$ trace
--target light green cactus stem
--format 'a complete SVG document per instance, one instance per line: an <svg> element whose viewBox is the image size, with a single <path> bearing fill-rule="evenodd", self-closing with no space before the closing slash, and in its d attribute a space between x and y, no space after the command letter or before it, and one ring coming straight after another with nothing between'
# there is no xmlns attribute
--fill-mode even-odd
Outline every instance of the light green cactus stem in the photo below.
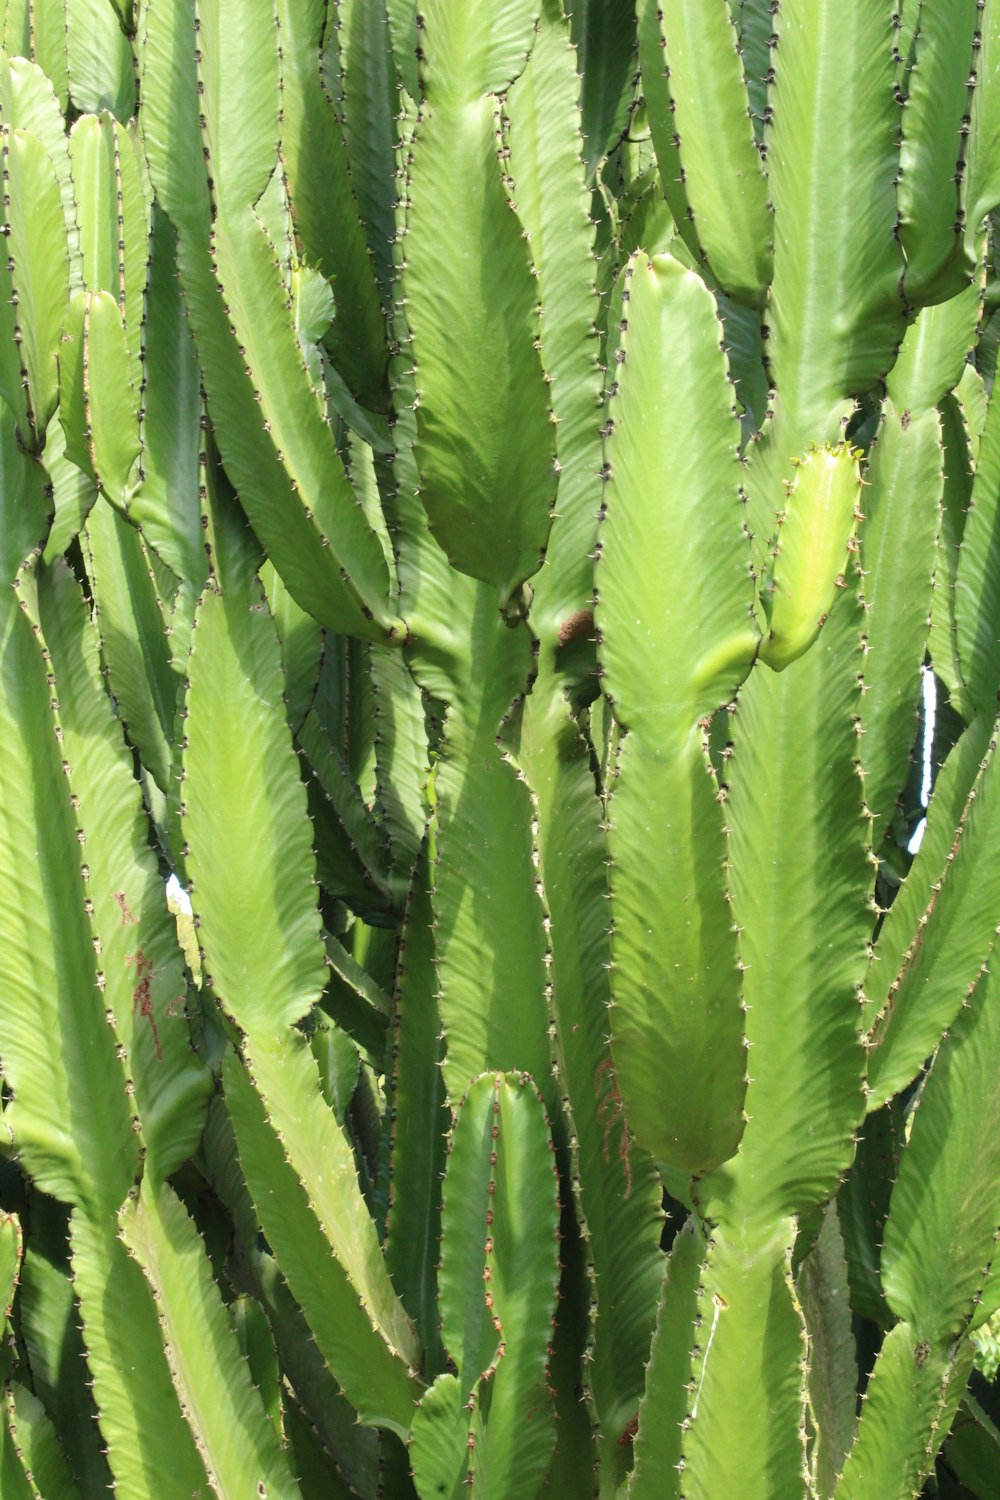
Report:
<svg viewBox="0 0 1000 1500"><path fill-rule="evenodd" d="M643 0L638 7L643 87L667 201L689 243L702 254L722 288L737 300L762 306L771 277L771 227L765 175L752 126L732 9L724 0Z"/></svg>
<svg viewBox="0 0 1000 1500"><path fill-rule="evenodd" d="M682 1479L681 1447L687 1408L687 1392L692 1376L692 1349L697 1312L698 1282L706 1245L692 1217L678 1236L670 1253L660 1300L657 1327L651 1347L644 1398L638 1410L634 1469L626 1491L630 1500L639 1500L655 1495L680 1496Z"/></svg>
<svg viewBox="0 0 1000 1500"><path fill-rule="evenodd" d="M439 1007L435 1002L433 918L428 878L434 847L431 838L416 867L407 902L406 936L400 947L395 999L389 1148L392 1166L386 1218L385 1251L389 1270L422 1340L427 1375L439 1373L444 1367L437 1293L437 1255L435 1238L426 1234L427 1225L439 1223L447 1135L450 1119L440 1065L443 1053Z"/></svg>
<svg viewBox="0 0 1000 1500"><path fill-rule="evenodd" d="M172 1382L171 1368L165 1355L159 1321L162 1314L139 1270L120 1240L114 1220L101 1226L76 1213L71 1226L72 1268L95 1403L107 1447L108 1463L118 1488L131 1495L152 1497L156 1492L181 1498L190 1487L206 1483L206 1464L199 1454L198 1437L185 1420L183 1399L163 1399ZM200 1375L191 1384L193 1399L207 1399L209 1381ZM144 1423L141 1413L156 1408L159 1417L155 1424Z"/></svg>
<svg viewBox="0 0 1000 1500"><path fill-rule="evenodd" d="M758 1439L751 1461L740 1464L744 1493L763 1496L799 1486L806 1446L806 1330L791 1274L797 1215L830 1196L851 1158L854 1132L863 1114L863 1052L858 1027L858 999L868 927L867 827L855 765L861 643L859 614L844 605L831 618L815 646L779 675L755 668L735 715L727 815L732 825L731 882L734 919L739 926L749 1052L744 1131L737 1154L693 1188L695 1202L708 1227L708 1247L698 1292L697 1356L682 1448L689 1481L711 1494L736 1482L731 1449L720 1441L720 1389L738 1392L738 1410ZM776 842L790 851L811 849L808 868L793 855L787 870L769 856ZM811 936L821 927L831 945L828 962L816 971ZM797 740L790 724L803 725L804 717L822 718L826 731ZM832 808L850 809L854 815L839 817L836 840L826 841ZM827 1086L820 1106L808 1082L821 1072ZM785 887L790 877L797 892L793 909ZM814 758L808 766L799 758L808 744ZM796 1099L810 1102L796 1122Z"/></svg>
<svg viewBox="0 0 1000 1500"><path fill-rule="evenodd" d="M555 440L538 340L537 307L530 251L512 208L499 154L497 92L522 71L531 36L529 5L470 6L432 5L425 23L427 96L411 145L406 250L407 315L416 370L416 456L422 499L432 531L456 568L496 587L504 600L541 564L556 487ZM501 351L499 359L483 363L475 351L494 343ZM444 263L457 269L442 285L438 269ZM507 12L519 12L520 28L511 27Z"/></svg>
<svg viewBox="0 0 1000 1500"><path fill-rule="evenodd" d="M140 437L142 446L136 484L128 499L128 517L189 594L197 596L207 579L208 567L198 502L199 456L202 446L201 422L203 401L195 349L177 278L177 236L158 203L152 218L143 330L144 356Z"/></svg>
<svg viewBox="0 0 1000 1500"><path fill-rule="evenodd" d="M160 1182L177 1170L198 1146L211 1085L210 1075L190 1049L185 1018L187 984L156 861L148 842L142 805L110 703L101 692L98 641L79 588L63 562L38 576L39 613L58 686L63 750L75 768L73 786L83 827L94 830L85 847L93 900L93 921L100 938L105 1001L114 1015L116 1031L126 1049L143 1125L145 1181Z"/></svg>
<svg viewBox="0 0 1000 1500"><path fill-rule="evenodd" d="M815 642L840 589L846 588L851 552L857 548L856 533L861 519L861 478L858 463L861 452L846 444L814 449L793 462L793 478L787 483L783 509L777 514L778 528L771 543L772 559L761 580L761 603L767 628L759 650L760 659L779 672L803 654Z"/></svg>
<svg viewBox="0 0 1000 1500"><path fill-rule="evenodd" d="M938 557L946 521L933 497L938 490L942 508L949 500L945 422L937 404L961 377L965 356L975 337L981 295L974 284L945 304L924 309L906 333L890 377L862 493L861 562L866 610L865 684L862 749L866 802L875 820L875 846L883 843L907 775L906 743L915 729L918 706L919 668L928 647L927 615L931 612L930 650L936 666L940 659L935 618L947 619L953 594ZM915 485L928 487L927 502L918 507L909 503Z"/></svg>
<svg viewBox="0 0 1000 1500"><path fill-rule="evenodd" d="M729 700L751 664L760 637L753 618L749 547L742 516L737 454L738 432L712 298L697 277L666 255L650 262L638 254L625 270L616 385L608 408L606 516L600 531L596 613L604 684L619 724L628 732L619 750L609 809L613 932L612 1030L615 1071L630 1124L640 1143L660 1159L689 1173L716 1166L735 1150L741 1130L745 1064L736 936L727 913L725 827L717 785L704 748L700 723ZM682 402L668 396L663 365L672 335L693 374ZM696 409L699 415L700 445L689 444Z"/></svg>
<svg viewBox="0 0 1000 1500"><path fill-rule="evenodd" d="M474 661L491 663L492 670L482 679L454 686L436 779L439 860L433 878L441 1014L448 1044L443 1069L450 1099L459 1099L466 1079L487 1064L503 1069L517 1058L526 1063L553 1107L546 1000L544 908L535 880L531 798L527 787L495 743L505 710L530 672L530 644L525 630L509 631L496 612L496 594L480 589L471 623L474 650L462 671L472 671Z"/></svg>
<svg viewBox="0 0 1000 1500"><path fill-rule="evenodd" d="M105 503L91 509L80 537L91 582L99 579L100 603L95 613L108 680L133 742L140 747L146 767L160 790L170 791L176 753L172 744L179 683L165 630L170 599L163 599L153 567L154 555L145 547L139 534Z"/></svg>
<svg viewBox="0 0 1000 1500"><path fill-rule="evenodd" d="M359 219L364 226L383 302L387 300L392 275L392 240L395 230L393 201L383 188L393 171L397 139L396 69L391 49L385 46L388 18L386 0L367 4L352 0L335 0L323 35L322 79L337 108L342 123L352 186L357 199Z"/></svg>
<svg viewBox="0 0 1000 1500"><path fill-rule="evenodd" d="M0 370L3 398L14 413L25 445L38 450L57 405L60 343L70 289L71 264L66 242L62 197L56 170L44 140L26 128L7 127L4 131L4 225L9 255L2 270L5 351ZM10 111L16 120L21 111Z"/></svg>
<svg viewBox="0 0 1000 1500"><path fill-rule="evenodd" d="M311 876L305 797L285 720L268 713L268 704L280 702L280 658L277 637L258 590L233 573L223 596L210 589L200 601L193 638L187 698L182 824L190 847L187 859L198 914L206 929L206 973L229 1012L248 1034L243 1058L267 1105L247 1083L234 1057L227 1064L226 1078L244 1169L272 1240L282 1224L295 1226L285 1259L291 1283L314 1321L314 1333L339 1379L368 1416L406 1432L406 1403L412 1398L410 1366L417 1362L416 1342L386 1276L371 1223L357 1191L350 1149L319 1097L315 1063L304 1040L287 1030L320 998L323 956ZM213 765L237 776L246 795L270 810L271 839L239 815L225 832L208 835L214 816L203 799L217 774ZM251 892L240 888L243 872L254 866L260 888L279 900L271 928L261 928L256 956L245 947L239 914ZM371 1334L371 1352L355 1364L355 1339L338 1327L350 1308ZM234 704L257 719L260 734L246 739L227 730ZM317 1279L329 1235L334 1256ZM294 1265L295 1244L307 1249L299 1269ZM272 1223L271 1204L280 1191L280 1216ZM273 1038L286 1034L285 1050L278 1051Z"/></svg>
<svg viewBox="0 0 1000 1500"><path fill-rule="evenodd" d="M956 748L953 774L938 783L943 804L958 791L959 807L942 849L940 827L935 828L924 860L912 870L914 903L906 902L899 915L916 910L908 943L900 954L894 950L900 926L886 923L875 946L868 1008L869 1080L872 1106L883 1102L912 1080L945 1027L951 1024L988 959L996 928L995 886L978 850L991 842L995 800L996 736L977 721Z"/></svg>
<svg viewBox="0 0 1000 1500"><path fill-rule="evenodd" d="M196 1228L169 1186L164 1185L157 1195L150 1193L126 1208L121 1221L126 1246L138 1260L156 1296L163 1321L163 1334L170 1370L189 1419L198 1435L209 1481L219 1493L255 1492L295 1498L298 1490L283 1452L241 1354Z"/></svg>
<svg viewBox="0 0 1000 1500"><path fill-rule="evenodd" d="M936 302L958 291L974 267L967 261L962 225L965 211L967 157L970 137L962 125L972 103L978 104L973 76L979 63L978 16L969 10L947 24L939 8L922 6L905 79L898 201L900 210L899 237L907 257L904 286L908 300Z"/></svg>
<svg viewBox="0 0 1000 1500"><path fill-rule="evenodd" d="M139 1145L125 1091L126 1072L105 1016L82 849L65 779L53 705L56 683L43 654L40 633L9 588L4 608L4 734L12 750L4 793L5 905L11 914L12 941L4 954L4 983L13 1000L3 1030L5 1077L18 1096L11 1110L19 1148L39 1186L66 1201L79 1203L97 1214L113 1211L125 1194L139 1164ZM87 1088L71 1086L76 1067L83 1068ZM38 1045L49 1036L58 1040L58 1050ZM32 857L24 861L17 851L31 847ZM30 579L22 584L31 600Z"/></svg>
<svg viewBox="0 0 1000 1500"><path fill-rule="evenodd" d="M83 282L89 292L107 291L118 305L128 340L130 381L137 389L140 382L141 327L147 264L146 245L149 234L149 208L144 180L145 162L140 163L133 136L109 114L83 115L75 124L68 139L80 236Z"/></svg>
<svg viewBox="0 0 1000 1500"><path fill-rule="evenodd" d="M972 407L959 399L955 392L949 392L938 407L941 422L944 474L941 521L937 551L929 649L933 670L947 690L950 703L966 723L975 716L966 691L958 658L955 616L955 584L965 523L970 501L976 452L981 438L981 409L977 409L973 418Z"/></svg>
<svg viewBox="0 0 1000 1500"><path fill-rule="evenodd" d="M41 1403L24 1385L12 1381L5 1399L7 1427L6 1438L17 1450L17 1455L23 1470L16 1477L7 1472L5 1479L15 1496L25 1494L33 1500L40 1494L57 1497L72 1495L74 1481L60 1447L52 1422Z"/></svg>
<svg viewBox="0 0 1000 1500"><path fill-rule="evenodd" d="M991 399L978 448L976 469L955 580L955 641L962 681L973 709L989 718L995 708L998 679L996 664L996 644L1000 636L1000 563L995 542L1000 485L1000 406Z"/></svg>
<svg viewBox="0 0 1000 1500"><path fill-rule="evenodd" d="M118 305L108 291L76 293L66 318L65 345L61 353L61 399L67 454L114 503L123 504L126 484L140 451L137 398L129 377L128 350Z"/></svg>
<svg viewBox="0 0 1000 1500"><path fill-rule="evenodd" d="M416 1341L390 1288L371 1225L353 1180L354 1168L330 1114L307 1106L316 1073L304 1042L282 1062L282 1073L259 1051L251 1055L251 1086L233 1055L227 1062L226 1086L243 1168L269 1237L285 1268L290 1287L306 1313L321 1353L356 1409L367 1420L406 1435L420 1387L410 1370L418 1358ZM304 1124L311 1112L314 1140L305 1144L295 1129L298 1115ZM332 1184L323 1180L332 1161L336 1175ZM272 1106L269 1119L257 1088Z"/></svg>
<svg viewBox="0 0 1000 1500"><path fill-rule="evenodd" d="M537 1494L556 1437L546 1394L546 1361L558 1276L558 1208L556 1175L544 1114L529 1077L496 1074L475 1079L459 1107L450 1143L442 1200L443 1245L440 1278L442 1337L457 1372L441 1374L421 1401L413 1425L410 1455L420 1497L503 1494L522 1498Z"/></svg>
<svg viewBox="0 0 1000 1500"><path fill-rule="evenodd" d="M989 1122L995 1106L996 1008L988 1003L996 984L986 973L941 1048L921 1093L910 1140L891 1201L881 1269L888 1302L900 1320L889 1334L872 1376L872 1393L858 1429L857 1441L837 1488L836 1496L875 1496L879 1483L890 1482L915 1491L928 1471L937 1445L960 1399L971 1354L969 1342L961 1336L977 1319L986 1263L992 1257L997 1230L996 1169L986 1161L983 1181L992 1185L978 1201L952 1207L948 1192L967 1193L970 1178L964 1164L970 1152L982 1164L983 1143L993 1139ZM908 1386L912 1425L904 1426L888 1415L881 1398L884 1383L900 1403ZM976 1120L953 1113L958 1095L968 1093L977 1100Z"/></svg>
<svg viewBox="0 0 1000 1500"><path fill-rule="evenodd" d="M67 85L71 104L80 112L95 112L106 108L120 121L127 121L135 112L136 88L132 51L122 24L124 7L95 0L63 0L62 6L49 1L40 7L42 24L31 29L44 32L43 49L51 58L59 45L59 30L62 23ZM40 55L38 59L48 69L47 57Z"/></svg>
<svg viewBox="0 0 1000 1500"><path fill-rule="evenodd" d="M892 90L892 4L850 0L848 4L791 0L775 15L774 77L767 94L774 119L766 135L768 186L774 210L774 272L766 318L770 335L769 356L779 404L796 426L804 422L816 442L835 437L824 429L838 400L870 388L890 366L903 326L902 251L894 233L896 205L893 183L898 156L898 112ZM841 142L835 153L816 150L814 144L830 133ZM806 442L798 441L790 451L801 452ZM820 214L828 227L819 233Z"/></svg>

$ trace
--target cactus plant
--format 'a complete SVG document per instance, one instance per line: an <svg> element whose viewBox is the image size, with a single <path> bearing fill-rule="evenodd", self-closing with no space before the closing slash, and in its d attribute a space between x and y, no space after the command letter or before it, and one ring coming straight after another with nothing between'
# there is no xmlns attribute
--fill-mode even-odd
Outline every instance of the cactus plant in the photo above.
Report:
<svg viewBox="0 0 1000 1500"><path fill-rule="evenodd" d="M16 1500L328 1497L513 1500L886 1500L994 1494L1000 1442L990 1328L1000 1305L1000 997L991 964L1000 924L996 770L1000 673L1000 400L994 397L1000 180L1000 0L344 0L0 0L3 264L0 291L0 1067L0 1495ZM921 683L938 685L933 729Z"/></svg>

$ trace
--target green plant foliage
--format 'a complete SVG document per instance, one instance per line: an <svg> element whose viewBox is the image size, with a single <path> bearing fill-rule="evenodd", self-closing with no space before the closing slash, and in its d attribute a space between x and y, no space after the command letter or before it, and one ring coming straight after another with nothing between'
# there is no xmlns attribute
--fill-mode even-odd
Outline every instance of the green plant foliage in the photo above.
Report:
<svg viewBox="0 0 1000 1500"><path fill-rule="evenodd" d="M1000 210L1000 0L272 0L0 0L0 1081L0 1500L664 1500L996 1500L1000 1467L997 1318L1000 1313L1000 771L1000 397L995 396ZM933 733L921 681L937 684Z"/></svg>

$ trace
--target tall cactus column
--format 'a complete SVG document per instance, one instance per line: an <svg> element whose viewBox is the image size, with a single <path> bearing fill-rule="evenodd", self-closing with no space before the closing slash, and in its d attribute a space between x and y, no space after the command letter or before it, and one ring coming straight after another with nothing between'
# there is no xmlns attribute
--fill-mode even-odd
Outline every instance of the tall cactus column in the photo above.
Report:
<svg viewBox="0 0 1000 1500"><path fill-rule="evenodd" d="M697 277L668 256L650 261L640 253L626 267L620 293L621 319L607 419L605 517L599 533L596 596L603 687L624 733L613 770L609 812L610 891L613 927L612 1054L630 1125L639 1143L686 1176L710 1170L731 1155L740 1139L746 1067L737 933L728 906L725 808L707 750L708 721L729 701L754 660L759 641L738 458L739 433L713 299ZM682 399L668 388L668 368L679 359L691 373Z"/></svg>
<svg viewBox="0 0 1000 1500"><path fill-rule="evenodd" d="M546 1092L549 1074L542 909L532 876L531 799L496 743L501 722L530 681L531 659L521 588L541 564L555 491L555 432L538 344L537 296L530 253L512 206L501 158L498 94L523 70L533 38L531 6L524 4L495 20L486 6L463 7L441 0L422 17L425 95L408 148L406 210L400 269L408 355L413 363L397 396L412 390L412 458L423 518L405 495L397 524L402 608L413 636L408 656L420 685L446 703L441 761L435 773L439 863L432 877L442 1014L448 1041L445 1072L452 1098L460 1098L469 1077L483 1068L526 1068ZM498 357L484 362L476 351L493 344ZM442 554L465 576L455 579Z"/></svg>
<svg viewBox="0 0 1000 1500"><path fill-rule="evenodd" d="M857 460L847 449L817 451L802 462L766 587L764 640L754 620L750 549L740 498L736 424L709 293L674 261L638 256L622 281L622 328L606 438L608 473L597 580L603 682L624 730L609 807L613 934L612 1053L631 1128L664 1164L686 1177L707 1238L691 1342L691 1382L680 1452L679 1494L717 1494L736 1484L760 1497L793 1487L805 1461L805 1331L790 1274L798 1218L832 1193L850 1158L863 1107L859 994L871 921L869 830L858 767L862 617L854 589L836 590L858 504ZM687 334L687 368L704 367L705 391L692 384L706 446L691 451L691 421L677 403L663 398L659 426L650 426L650 392L665 385L657 365ZM762 658L742 688L719 772L710 764L706 737L712 715L727 706L758 653ZM642 554L674 576L636 588L637 536L676 527ZM660 844L632 829L656 807L661 830L691 819ZM730 1439L734 1410L755 1434L752 1458ZM718 410L718 446L709 448L706 411ZM658 498L663 484L676 485L670 505Z"/></svg>
<svg viewBox="0 0 1000 1500"><path fill-rule="evenodd" d="M854 1135L863 1115L859 988L864 975L874 873L869 861L869 828L857 766L861 612L850 592L840 601L811 651L778 677L758 667L742 691L735 719L727 817L731 825L732 912L740 931L748 1045L747 1125L737 1155L693 1189L708 1235L694 1369L702 1399L689 1409L684 1451L694 1493L726 1485L728 1446L720 1443L721 1387L739 1390L760 1441L744 1484L760 1496L794 1485L805 1458L805 1332L789 1272L799 1218L833 1193L852 1156Z"/></svg>

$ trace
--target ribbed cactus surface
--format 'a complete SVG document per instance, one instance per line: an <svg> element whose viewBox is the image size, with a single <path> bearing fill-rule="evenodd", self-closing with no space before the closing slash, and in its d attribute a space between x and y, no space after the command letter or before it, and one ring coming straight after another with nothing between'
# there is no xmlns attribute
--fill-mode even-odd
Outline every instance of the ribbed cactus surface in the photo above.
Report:
<svg viewBox="0 0 1000 1500"><path fill-rule="evenodd" d="M1000 1456L994 1320L1000 1311L1000 993L991 965L1000 925L1000 399L993 398L1000 334L1000 0L0 0L0 1075L0 1500L462 1500L997 1500Z"/></svg>

